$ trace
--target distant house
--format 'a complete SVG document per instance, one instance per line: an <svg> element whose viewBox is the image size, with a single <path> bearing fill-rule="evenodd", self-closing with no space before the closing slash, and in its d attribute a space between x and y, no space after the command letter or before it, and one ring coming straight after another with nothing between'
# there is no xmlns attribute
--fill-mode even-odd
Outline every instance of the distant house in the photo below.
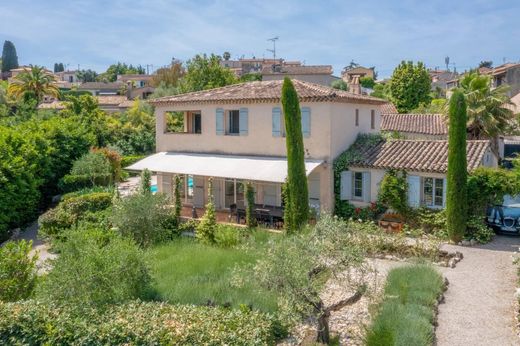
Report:
<svg viewBox="0 0 520 346"><path fill-rule="evenodd" d="M262 80L266 81L273 80L282 80L287 77L321 85L330 86L332 82L339 79L339 78L332 75L333 70L331 65L311 65L293 66L275 65L273 66L264 66L261 72L262 74Z"/></svg>
<svg viewBox="0 0 520 346"><path fill-rule="evenodd" d="M375 79L375 75L374 68L368 68L360 66L353 68L344 70L342 73L342 78L346 83L350 84L355 76L356 76L360 79L364 77L369 77L373 79Z"/></svg>
<svg viewBox="0 0 520 346"><path fill-rule="evenodd" d="M100 109L104 111L109 113L126 111L128 108L132 107L134 100L128 100L126 96L112 95L100 95L96 97ZM65 109L66 101L61 101L53 100L55 101L43 102L38 106L38 109L42 109L59 110Z"/></svg>
<svg viewBox="0 0 520 346"><path fill-rule="evenodd" d="M126 85L122 82L86 82L78 86L78 90L90 92L93 96L112 95L118 95L122 89Z"/></svg>
<svg viewBox="0 0 520 346"><path fill-rule="evenodd" d="M287 61L283 59L272 59L258 58L252 57L254 58L241 58L237 60L221 60L220 65L224 67L228 68L234 72L237 77L241 77L243 75L251 73L262 73L262 70L267 67L278 66L288 67L301 66L301 62L297 61Z"/></svg>
<svg viewBox="0 0 520 346"><path fill-rule="evenodd" d="M449 82L455 79L459 76L459 74L455 72L446 70L428 70L429 74L431 78L431 88L432 90L436 90L437 88L444 91L448 90L448 88Z"/></svg>
<svg viewBox="0 0 520 346"><path fill-rule="evenodd" d="M153 77L152 75L140 74L126 74L122 75L118 75L116 81L124 83L134 88L140 88L148 86L150 86L150 83Z"/></svg>

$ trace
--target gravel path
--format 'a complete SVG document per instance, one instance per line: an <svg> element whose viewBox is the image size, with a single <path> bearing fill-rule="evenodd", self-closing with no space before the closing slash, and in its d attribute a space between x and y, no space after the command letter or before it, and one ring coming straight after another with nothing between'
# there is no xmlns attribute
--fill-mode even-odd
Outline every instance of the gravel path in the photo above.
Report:
<svg viewBox="0 0 520 346"><path fill-rule="evenodd" d="M38 231L38 223L39 222L35 221L19 235L16 239L32 240L33 244L31 255L37 254L38 256L37 265L40 273L44 273L48 268L46 268L45 263L48 259L52 259L56 257L56 254L50 253L49 250L50 247L48 243L44 242L37 237Z"/></svg>
<svg viewBox="0 0 520 346"><path fill-rule="evenodd" d="M459 251L464 254L464 258L454 269L446 268L440 269L449 281L449 287L445 294L445 303L439 306L438 325L436 332L437 346L496 345L520 345L520 340L517 336L515 309L516 305L515 294L517 278L515 268L512 263L513 256L520 246L520 237L497 236L493 242L482 246L468 247L445 245L445 249L451 251Z"/></svg>

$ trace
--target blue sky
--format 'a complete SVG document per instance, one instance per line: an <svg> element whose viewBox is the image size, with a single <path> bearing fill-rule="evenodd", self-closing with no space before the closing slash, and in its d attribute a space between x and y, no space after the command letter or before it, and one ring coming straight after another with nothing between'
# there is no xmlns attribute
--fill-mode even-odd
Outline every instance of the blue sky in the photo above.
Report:
<svg viewBox="0 0 520 346"><path fill-rule="evenodd" d="M428 67L444 66L444 59L447 54L459 70L468 69L483 60L493 60L497 66L505 59L509 61L520 61L520 24L520 1L508 0L485 0L427 1L397 0L269 1L233 1L121 0L0 0L0 40L10 40L15 43L21 64L36 64L52 67L55 61L70 64L70 68L90 68L102 72L110 64L119 61L157 67L168 64L172 57L185 60L197 53L216 53L231 52L233 58L241 56L271 57L269 37L278 36L277 55L290 60L301 60L308 64L332 64L336 75L352 60L366 66L376 66L380 77L389 76L396 65L402 60L422 60Z"/></svg>

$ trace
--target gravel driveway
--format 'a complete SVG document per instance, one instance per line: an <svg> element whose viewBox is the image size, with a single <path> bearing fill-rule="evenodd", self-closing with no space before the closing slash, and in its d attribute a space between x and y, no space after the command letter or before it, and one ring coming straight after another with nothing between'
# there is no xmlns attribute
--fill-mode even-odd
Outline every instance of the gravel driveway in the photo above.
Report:
<svg viewBox="0 0 520 346"><path fill-rule="evenodd" d="M474 247L465 247L449 245L444 245L445 249L451 251L459 251L464 254L464 258L454 269L446 268L441 269L443 273L449 280L449 287L445 294L445 303L439 306L438 325L436 332L437 346L496 345L520 345L520 339L517 335L515 309L516 305L515 296L517 278L515 268L512 263L513 256L520 246L520 237L497 236L494 241L488 244Z"/></svg>

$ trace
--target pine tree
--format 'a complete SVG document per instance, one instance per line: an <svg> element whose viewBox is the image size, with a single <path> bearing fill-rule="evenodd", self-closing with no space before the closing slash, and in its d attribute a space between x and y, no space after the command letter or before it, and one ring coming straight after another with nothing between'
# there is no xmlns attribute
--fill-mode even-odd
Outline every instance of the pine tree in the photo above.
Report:
<svg viewBox="0 0 520 346"><path fill-rule="evenodd" d="M296 231L307 222L309 216L308 189L304 158L304 151L300 109L297 92L293 84L290 79L286 77L283 82L281 99L284 115L286 134L286 141L288 168L287 183L289 204L284 207L289 208L289 212L284 214L289 217L288 224L290 228L285 228L290 232Z"/></svg>
<svg viewBox="0 0 520 346"><path fill-rule="evenodd" d="M449 125L448 162L447 185L446 215L447 219L447 228L450 239L455 242L459 242L465 234L467 217L467 181L466 130L467 118L465 97L461 91L456 90L451 97L449 107Z"/></svg>
<svg viewBox="0 0 520 346"><path fill-rule="evenodd" d="M19 67L17 53L16 54L16 49L14 45L11 41L6 40L4 43L2 53L2 72L7 72L11 70Z"/></svg>

